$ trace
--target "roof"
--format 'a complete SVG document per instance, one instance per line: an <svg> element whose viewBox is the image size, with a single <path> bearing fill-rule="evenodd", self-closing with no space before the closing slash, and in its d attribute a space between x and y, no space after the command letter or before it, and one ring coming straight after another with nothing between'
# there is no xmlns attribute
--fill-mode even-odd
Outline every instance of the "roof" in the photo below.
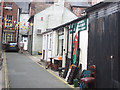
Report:
<svg viewBox="0 0 120 90"><path fill-rule="evenodd" d="M91 5L87 2L70 2L71 6L74 7L91 7Z"/></svg>
<svg viewBox="0 0 120 90"><path fill-rule="evenodd" d="M96 10L102 7L106 7L105 6L110 4L111 3L113 2L101 2L97 4L96 4L91 7L87 8L86 11L88 13L92 11Z"/></svg>
<svg viewBox="0 0 120 90"><path fill-rule="evenodd" d="M71 24L79 21L84 19L88 17L88 15L84 15L86 16L83 16L74 20L64 24L54 28L51 30L58 30L56 29L61 28Z"/></svg>
<svg viewBox="0 0 120 90"><path fill-rule="evenodd" d="M22 11L20 12L23 13L29 13L29 2L14 2L18 5L19 9L20 7Z"/></svg>
<svg viewBox="0 0 120 90"><path fill-rule="evenodd" d="M48 30L44 32L41 34L45 34L50 32L54 30L50 29L46 29Z"/></svg>
<svg viewBox="0 0 120 90"><path fill-rule="evenodd" d="M4 0L5 3L10 3L10 2L17 6L18 9L19 7L13 0L7 1L9 0Z"/></svg>

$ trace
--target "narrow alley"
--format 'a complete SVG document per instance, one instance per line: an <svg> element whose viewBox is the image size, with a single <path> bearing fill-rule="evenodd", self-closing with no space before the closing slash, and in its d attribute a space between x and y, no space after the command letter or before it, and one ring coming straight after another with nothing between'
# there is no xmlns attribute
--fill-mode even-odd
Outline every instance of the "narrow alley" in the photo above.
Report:
<svg viewBox="0 0 120 90"><path fill-rule="evenodd" d="M26 56L24 54L16 53L6 53L7 58L6 56L6 58L8 71L8 76L10 88L62 88L60 87L65 88L71 88L68 85L61 81L45 70L41 67L31 60Z"/></svg>

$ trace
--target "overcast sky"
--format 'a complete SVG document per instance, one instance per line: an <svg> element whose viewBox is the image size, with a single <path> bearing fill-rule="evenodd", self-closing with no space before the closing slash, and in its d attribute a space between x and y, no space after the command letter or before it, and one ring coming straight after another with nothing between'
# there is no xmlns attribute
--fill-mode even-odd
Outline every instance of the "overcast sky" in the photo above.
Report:
<svg viewBox="0 0 120 90"><path fill-rule="evenodd" d="M64 1L75 2L87 2L89 0L66 0ZM33 0L31 0L12 0L15 2L29 2ZM35 0L35 2L42 2L44 0ZM4 0L7 2L13 1L11 0ZM0 1L1 1L2 0L0 0ZM47 0L45 0L45 1L46 1Z"/></svg>

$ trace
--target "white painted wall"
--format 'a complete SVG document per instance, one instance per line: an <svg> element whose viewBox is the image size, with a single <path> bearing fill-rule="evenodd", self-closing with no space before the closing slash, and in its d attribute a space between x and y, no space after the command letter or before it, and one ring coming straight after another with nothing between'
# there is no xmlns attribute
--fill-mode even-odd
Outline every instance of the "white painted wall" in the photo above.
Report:
<svg viewBox="0 0 120 90"><path fill-rule="evenodd" d="M63 56L62 67L66 67L65 66L66 56L65 58L67 51L67 38L68 32L68 28L64 27L64 37L63 50Z"/></svg>
<svg viewBox="0 0 120 90"><path fill-rule="evenodd" d="M53 7L50 7L42 11L34 16L34 23L33 36L33 54L37 54L38 51L42 51L42 44L43 38L42 40L42 35L37 35L37 29L41 29L41 33L45 31L46 31L48 24L48 16L52 10ZM43 17L43 20L41 20L41 17Z"/></svg>
<svg viewBox="0 0 120 90"><path fill-rule="evenodd" d="M21 27L21 24L20 24L20 27L19 30L21 31L19 33L23 35L25 34L26 36L28 29L25 29L25 27L28 27L29 24L28 23L27 21L28 21L29 18L30 17L29 14L20 14L20 21L23 24L25 23L25 27L23 28L23 27ZM22 28L22 29L21 29Z"/></svg>
<svg viewBox="0 0 120 90"><path fill-rule="evenodd" d="M60 3L56 3L50 7L38 13L34 16L34 23L33 38L33 54L35 54L40 50L41 52L42 48L42 44L43 46L42 41L42 36L36 34L38 28L42 30L43 33L44 31L45 33L46 29L54 28L68 21L70 21L77 18L76 15L74 15L71 11L67 10L64 6L64 1ZM43 21L41 21L41 17L43 17ZM52 55L55 53L53 51ZM57 51L53 50L54 51L56 52Z"/></svg>
<svg viewBox="0 0 120 90"><path fill-rule="evenodd" d="M29 26L28 22L29 24L28 20L30 16L28 15L30 14L25 14L21 13L20 16L20 22L21 22L19 29L19 40L20 42L22 38L23 40L25 39L21 37L23 36L21 35L27 35L28 30L27 27ZM24 50L27 50L28 46L27 48L28 44L28 39L26 43L25 41ZM25 25L23 29L23 25L21 27L21 24L23 24L24 24L25 22ZM26 28L25 29L25 27L26 27Z"/></svg>
<svg viewBox="0 0 120 90"><path fill-rule="evenodd" d="M79 45L80 49L80 58L79 59L81 60L79 60L82 65L82 70L87 69L87 58L88 44L88 19L87 22L87 30L81 31L80 34L80 41Z"/></svg>
<svg viewBox="0 0 120 90"><path fill-rule="evenodd" d="M62 22L62 24L72 21L75 19L79 18L71 12L66 8L64 8L64 12ZM69 13L69 14L68 15L68 13Z"/></svg>
<svg viewBox="0 0 120 90"><path fill-rule="evenodd" d="M43 59L48 61L51 59L48 59L54 55L52 55L53 53L53 31L50 32L45 34L43 34L43 46L42 53L43 53L43 50L45 50L45 59ZM51 49L50 46L50 33L51 35ZM43 58L43 54L42 54L42 58Z"/></svg>
<svg viewBox="0 0 120 90"><path fill-rule="evenodd" d="M87 69L87 58L88 44L88 19L87 22L87 30L81 31L80 34L79 40L80 38L79 42L80 40L79 44L80 50L79 60L79 64L82 64L82 70ZM72 34L69 33L69 42L68 46L69 44L68 49L68 57L71 58L71 53L72 49L71 51L72 41ZM64 47L67 46L66 40L64 43ZM63 58L65 58L65 54L64 56ZM67 34L68 29L66 32ZM62 53L66 54L64 52ZM65 31L64 32L65 34ZM64 36L64 38L65 38L65 37ZM67 37L66 38L67 40ZM73 37L73 39L74 39L74 38ZM64 64L63 65L64 67Z"/></svg>

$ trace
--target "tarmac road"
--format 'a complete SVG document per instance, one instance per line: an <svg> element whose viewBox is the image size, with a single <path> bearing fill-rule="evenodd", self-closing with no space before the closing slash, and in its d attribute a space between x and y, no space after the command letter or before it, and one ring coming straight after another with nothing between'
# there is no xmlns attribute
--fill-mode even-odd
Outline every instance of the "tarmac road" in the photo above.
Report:
<svg viewBox="0 0 120 90"><path fill-rule="evenodd" d="M26 56L24 54L16 53L12 53L8 52L10 53L6 53L6 57L8 73L8 78L10 82L10 84L9 82L10 88L70 88L69 86L54 76L38 65L31 60Z"/></svg>

